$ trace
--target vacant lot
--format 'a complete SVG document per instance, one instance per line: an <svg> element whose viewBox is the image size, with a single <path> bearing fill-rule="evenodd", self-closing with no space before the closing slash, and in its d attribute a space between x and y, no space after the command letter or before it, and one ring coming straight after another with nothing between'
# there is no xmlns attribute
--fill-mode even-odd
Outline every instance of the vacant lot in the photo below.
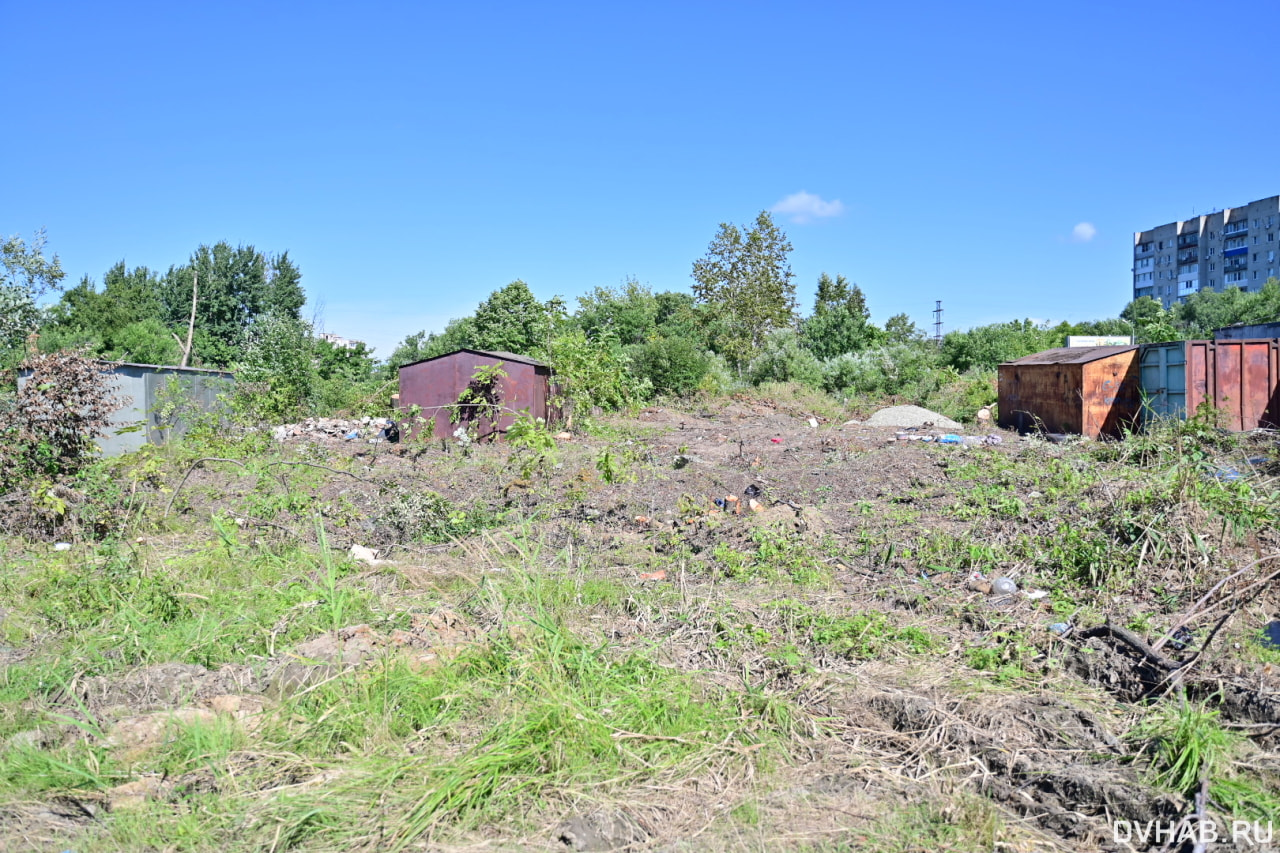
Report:
<svg viewBox="0 0 1280 853"><path fill-rule="evenodd" d="M0 597L0 848L8 850L606 850L1094 851L1164 848L1114 840L1115 821L1280 821L1280 653L1263 640L1280 607L1276 436L1231 436L1194 421L1119 442L1054 444L1006 433L991 447L894 440L894 428L863 426L828 402L739 398L688 410L653 408L565 440L537 431L507 446L371 443L304 429L280 443L263 433L209 437L97 468L75 489L48 493L42 537L4 539Z"/></svg>

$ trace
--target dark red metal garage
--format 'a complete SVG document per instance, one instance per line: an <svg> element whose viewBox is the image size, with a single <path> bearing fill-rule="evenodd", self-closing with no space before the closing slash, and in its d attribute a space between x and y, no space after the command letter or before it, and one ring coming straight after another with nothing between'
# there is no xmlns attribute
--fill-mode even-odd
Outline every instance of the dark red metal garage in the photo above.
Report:
<svg viewBox="0 0 1280 853"><path fill-rule="evenodd" d="M525 356L504 352L490 352L471 349L462 349L399 367L399 407L405 416L414 404L420 408L420 418L435 418L434 436L441 438L450 437L460 425L468 427L479 439L491 439L505 432L514 421L517 413L523 412L535 417L548 418L551 370L547 364ZM459 398L471 383L478 369L497 366L506 374L495 386L501 413L497 418L475 417L472 407L458 405ZM456 411L460 417L456 422L453 416Z"/></svg>

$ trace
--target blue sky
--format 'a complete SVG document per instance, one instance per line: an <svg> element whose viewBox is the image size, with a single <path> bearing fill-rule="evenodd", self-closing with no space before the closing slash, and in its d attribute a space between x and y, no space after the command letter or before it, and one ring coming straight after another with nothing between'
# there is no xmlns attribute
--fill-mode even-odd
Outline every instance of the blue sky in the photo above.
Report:
<svg viewBox="0 0 1280 853"><path fill-rule="evenodd" d="M864 288L875 321L903 311L925 327L936 299L943 299L947 329L1022 317L1056 321L1113 316L1128 302L1133 231L1278 193L1276 64L1280 3L1200 3L467 3L2 3L8 130L1 137L0 233L26 235L43 226L72 283L87 273L97 281L115 261L167 270L201 244L223 240L293 257L323 329L370 342L384 357L403 336L468 313L493 290L522 277L541 298L574 296L633 277L657 290L690 288L689 273L722 222L747 223L770 208L794 244L792 266L806 311L820 272L841 273Z"/></svg>

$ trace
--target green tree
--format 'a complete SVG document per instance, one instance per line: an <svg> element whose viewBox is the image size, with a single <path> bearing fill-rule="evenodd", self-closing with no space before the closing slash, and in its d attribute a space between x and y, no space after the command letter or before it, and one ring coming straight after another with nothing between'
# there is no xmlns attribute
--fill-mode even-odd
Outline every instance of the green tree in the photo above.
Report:
<svg viewBox="0 0 1280 853"><path fill-rule="evenodd" d="M710 244L706 256L693 263L694 294L696 301L707 308L714 346L741 370L760 347L771 331L795 325L796 297L788 258L792 246L767 212L760 212L752 228L745 230L724 222Z"/></svg>
<svg viewBox="0 0 1280 853"><path fill-rule="evenodd" d="M922 342L925 338L924 334L910 318L907 314L902 313L892 316L885 322L884 333L889 344L902 344Z"/></svg>
<svg viewBox="0 0 1280 853"><path fill-rule="evenodd" d="M71 346L83 346L93 355L127 361L162 364L175 363L180 356L180 349L162 318L163 314L159 276L145 267L128 270L122 260L107 271L101 292L87 275L76 287L64 292L59 302L49 310L42 332L41 346L48 351Z"/></svg>
<svg viewBox="0 0 1280 853"><path fill-rule="evenodd" d="M803 344L818 358L827 358L864 349L881 341L884 335L870 322L870 316L863 293L856 284L850 284L843 276L837 275L834 280L824 272L819 279L813 315L803 322Z"/></svg>
<svg viewBox="0 0 1280 853"><path fill-rule="evenodd" d="M545 354L552 329L556 306L539 302L524 281L516 280L505 287L492 293L489 298L480 304L472 318L470 333L472 347L489 351L504 351L522 355Z"/></svg>
<svg viewBox="0 0 1280 853"><path fill-rule="evenodd" d="M29 247L18 235L5 239L0 245L0 356L9 355L3 360L9 364L15 351L19 351L23 337L35 329L39 322L38 300L48 292L59 287L65 273L56 254L50 259L43 257L47 238L42 228L35 235Z"/></svg>
<svg viewBox="0 0 1280 853"><path fill-rule="evenodd" d="M231 365L238 358L250 326L257 318L269 315L298 321L305 297L300 284L301 274L285 253L271 260L251 246L232 247L224 241L212 246L202 245L192 254L186 266L170 268L160 286L164 322L171 327L186 329L191 309L193 286L198 288L195 327L195 352L204 364L219 366Z"/></svg>
<svg viewBox="0 0 1280 853"><path fill-rule="evenodd" d="M258 319L246 330L243 347L234 365L237 372L236 396L241 407L254 416L277 423L292 420L309 413L314 405L318 381L314 339L310 325L297 318L278 315L268 315Z"/></svg>
<svg viewBox="0 0 1280 853"><path fill-rule="evenodd" d="M1026 319L980 326L964 331L951 332L944 336L942 347L942 362L962 372L973 369L993 369L998 365L1024 356L1061 345L1059 333Z"/></svg>

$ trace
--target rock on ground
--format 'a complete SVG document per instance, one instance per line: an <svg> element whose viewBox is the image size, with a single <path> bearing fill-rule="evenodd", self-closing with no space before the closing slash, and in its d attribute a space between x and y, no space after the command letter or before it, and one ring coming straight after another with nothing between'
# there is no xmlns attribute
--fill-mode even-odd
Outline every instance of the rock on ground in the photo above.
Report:
<svg viewBox="0 0 1280 853"><path fill-rule="evenodd" d="M927 424L936 429L963 429L962 425L938 413L913 405L905 405L881 409L864 422L863 426L922 427Z"/></svg>

